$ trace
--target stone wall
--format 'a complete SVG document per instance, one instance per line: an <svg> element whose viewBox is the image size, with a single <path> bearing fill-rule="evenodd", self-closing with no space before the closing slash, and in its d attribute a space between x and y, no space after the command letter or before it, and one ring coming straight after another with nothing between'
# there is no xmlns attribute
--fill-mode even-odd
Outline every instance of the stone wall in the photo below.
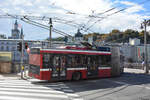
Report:
<svg viewBox="0 0 150 100"><path fill-rule="evenodd" d="M0 73L11 73L12 72L11 63L12 62L0 62Z"/></svg>

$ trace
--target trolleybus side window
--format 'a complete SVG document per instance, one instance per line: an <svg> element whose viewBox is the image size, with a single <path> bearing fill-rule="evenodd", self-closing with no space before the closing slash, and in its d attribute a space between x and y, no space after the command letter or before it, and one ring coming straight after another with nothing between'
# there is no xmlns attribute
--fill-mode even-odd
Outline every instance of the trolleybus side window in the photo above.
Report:
<svg viewBox="0 0 150 100"><path fill-rule="evenodd" d="M66 67L66 56L64 55L63 54L60 58L60 63L61 67Z"/></svg>
<svg viewBox="0 0 150 100"><path fill-rule="evenodd" d="M104 67L110 67L111 61L111 56L109 55L101 55L99 59L100 65Z"/></svg>
<svg viewBox="0 0 150 100"><path fill-rule="evenodd" d="M55 67L59 67L60 57L57 55L55 55L53 61L54 68Z"/></svg>
<svg viewBox="0 0 150 100"><path fill-rule="evenodd" d="M66 55L56 55L58 54L54 55L53 60L53 66L56 67L66 67Z"/></svg>
<svg viewBox="0 0 150 100"><path fill-rule="evenodd" d="M76 67L77 63L76 62L75 55L72 55L72 62L71 60L72 66L70 67Z"/></svg>
<svg viewBox="0 0 150 100"><path fill-rule="evenodd" d="M67 55L67 61L66 64L67 62L67 67L72 67L72 55Z"/></svg>
<svg viewBox="0 0 150 100"><path fill-rule="evenodd" d="M81 64L82 60L82 55L76 55L75 59L76 63L76 67L82 67L82 62Z"/></svg>
<svg viewBox="0 0 150 100"><path fill-rule="evenodd" d="M43 68L48 68L52 66L52 63L53 55L46 53L44 54L43 55Z"/></svg>
<svg viewBox="0 0 150 100"><path fill-rule="evenodd" d="M82 67L83 66L83 58L82 55L67 55L67 67ZM86 62L86 61L85 61ZM87 64L87 63L86 63Z"/></svg>
<svg viewBox="0 0 150 100"><path fill-rule="evenodd" d="M90 66L92 67L90 68L96 69L94 68L98 67L99 63L98 60L99 62L98 56L87 56L87 65Z"/></svg>
<svg viewBox="0 0 150 100"><path fill-rule="evenodd" d="M49 54L43 54L43 68L48 68L49 64Z"/></svg>
<svg viewBox="0 0 150 100"><path fill-rule="evenodd" d="M82 58L82 64L84 67L87 66L87 56L83 55Z"/></svg>

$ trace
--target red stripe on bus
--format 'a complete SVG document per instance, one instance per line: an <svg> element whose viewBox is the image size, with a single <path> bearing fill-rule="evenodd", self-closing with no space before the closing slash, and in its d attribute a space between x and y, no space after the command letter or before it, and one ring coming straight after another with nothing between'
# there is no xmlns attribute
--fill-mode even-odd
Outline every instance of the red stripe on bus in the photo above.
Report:
<svg viewBox="0 0 150 100"><path fill-rule="evenodd" d="M111 77L111 69L99 69L99 77Z"/></svg>

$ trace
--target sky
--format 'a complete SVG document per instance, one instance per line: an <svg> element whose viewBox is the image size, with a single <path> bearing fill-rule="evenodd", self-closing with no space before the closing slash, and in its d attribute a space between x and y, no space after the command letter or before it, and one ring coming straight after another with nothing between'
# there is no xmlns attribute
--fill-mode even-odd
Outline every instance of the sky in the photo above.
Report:
<svg viewBox="0 0 150 100"><path fill-rule="evenodd" d="M123 31L127 29L132 29L140 31L140 25L143 21L145 19L150 19L150 0L0 0L0 15L10 14L12 15L33 16L35 16L31 19L42 24L49 26L49 22L45 19L46 17L51 18L52 18L53 24L53 28L57 29L73 36L74 36L78 29L84 34L95 32L102 33L109 33L111 30L116 29ZM49 37L49 30L48 30L29 24L18 19L18 23L22 26L26 40L43 40ZM9 36L11 36L11 30L16 19L8 18L0 18L0 34L4 34L8 37ZM52 32L52 37L58 37L62 35L60 35L54 32ZM35 17L43 17L43 20L37 20ZM125 8L126 9L120 12L119 12L118 11ZM118 12L118 13L114 14L112 14L116 12Z"/></svg>

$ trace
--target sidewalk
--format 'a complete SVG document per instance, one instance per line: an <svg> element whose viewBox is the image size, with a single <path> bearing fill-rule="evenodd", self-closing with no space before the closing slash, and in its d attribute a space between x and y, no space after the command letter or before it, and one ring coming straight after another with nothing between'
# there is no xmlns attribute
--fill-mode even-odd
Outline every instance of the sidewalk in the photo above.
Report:
<svg viewBox="0 0 150 100"><path fill-rule="evenodd" d="M132 73L143 74L145 73L145 71L141 69L137 69L129 68L124 68L124 72ZM149 69L149 73L150 75L150 71Z"/></svg>
<svg viewBox="0 0 150 100"><path fill-rule="evenodd" d="M20 75L15 73L11 74L13 73L9 74L0 74L0 79L3 80L7 80L5 79L9 80L8 79L14 80L12 79L20 79Z"/></svg>

